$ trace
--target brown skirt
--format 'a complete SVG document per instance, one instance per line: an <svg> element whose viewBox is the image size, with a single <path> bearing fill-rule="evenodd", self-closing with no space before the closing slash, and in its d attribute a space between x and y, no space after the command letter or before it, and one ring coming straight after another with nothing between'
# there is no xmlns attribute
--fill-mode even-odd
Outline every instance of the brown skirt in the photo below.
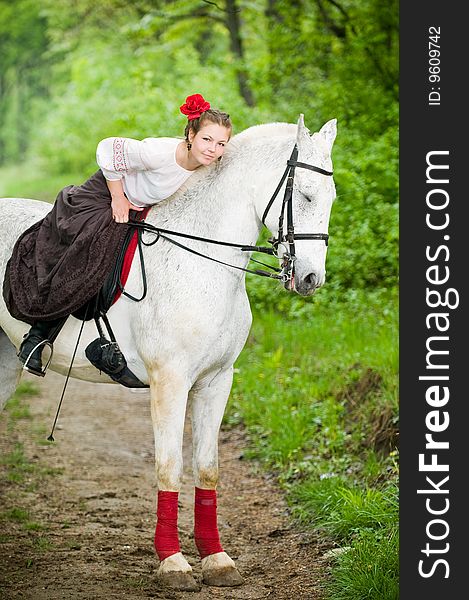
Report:
<svg viewBox="0 0 469 600"><path fill-rule="evenodd" d="M70 315L98 293L113 266L128 229L127 225L115 223L112 218L111 197L103 174L99 169L81 186L67 186L59 192L52 210L41 220L26 230L17 240L7 267L3 285L3 295L10 314L15 318L31 324L39 320L53 320Z"/></svg>

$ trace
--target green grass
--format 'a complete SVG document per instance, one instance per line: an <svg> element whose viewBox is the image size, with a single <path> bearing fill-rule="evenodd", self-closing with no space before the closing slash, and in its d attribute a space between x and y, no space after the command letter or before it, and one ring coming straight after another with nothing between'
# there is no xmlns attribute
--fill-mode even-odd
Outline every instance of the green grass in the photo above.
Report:
<svg viewBox="0 0 469 600"><path fill-rule="evenodd" d="M399 530L395 526L377 531L363 529L346 551L337 555L332 579L325 585L331 600L399 600Z"/></svg>
<svg viewBox="0 0 469 600"><path fill-rule="evenodd" d="M331 477L317 480L312 478L301 484L293 487L290 495L293 502L293 513L300 522L322 529L330 536L343 542L348 542L358 532L363 529L379 529L393 525L397 521L398 512L397 489L393 484L382 489L353 486L344 478L336 477Z"/></svg>
<svg viewBox="0 0 469 600"><path fill-rule="evenodd" d="M142 577L130 577L122 581L123 586L129 588L133 589L142 590L147 586L148 582Z"/></svg>
<svg viewBox="0 0 469 600"><path fill-rule="evenodd" d="M29 520L29 512L23 508L15 507L8 510L4 512L4 517L9 520L23 523Z"/></svg>
<svg viewBox="0 0 469 600"><path fill-rule="evenodd" d="M238 359L231 400L226 419L228 425L242 421L255 440L251 454L279 469L288 469L292 463L311 455L327 459L314 467L318 474L331 472L331 461L343 459L345 450L352 445L366 453L368 441L381 441L385 445L385 431L374 430L389 424L379 422L384 412L389 413L391 421L396 418L398 410L397 379L397 324L391 315L376 327L377 316L370 307L366 314L347 314L347 307L317 311L312 306L310 319L286 319L277 313L256 314L247 348Z"/></svg>
<svg viewBox="0 0 469 600"><path fill-rule="evenodd" d="M23 434L24 425L33 418L28 404L29 398L38 393L38 388L32 382L22 382L8 401L0 417L4 422L6 431L8 435L8 444L5 448L5 452L0 456L0 471L5 490L4 505L9 505L9 508L0 512L0 519L6 527L10 528L10 522L28 533L28 538L33 548L39 551L46 551L52 549L52 544L44 534L46 526L34 518L34 509L23 505L31 491L36 491L43 481L45 477L57 475L62 469L53 468L47 465L43 465L35 458L31 458L31 452L22 440L28 434L31 444L40 444L43 439L38 437L39 432L43 435L42 428L37 426L33 423L28 423L28 429L29 433ZM5 542L9 540L9 536L4 535L0 541Z"/></svg>
<svg viewBox="0 0 469 600"><path fill-rule="evenodd" d="M6 476L6 480L13 483L24 484L34 475L34 479L40 477L57 475L62 473L64 469L39 465L35 462L31 462L25 452L24 443L16 441L11 450L0 457L0 464L5 468ZM36 443L40 444L39 439Z"/></svg>
<svg viewBox="0 0 469 600"><path fill-rule="evenodd" d="M37 393L38 389L35 385L29 382L21 382L18 386L14 393L10 398L5 405L4 412L1 418L3 418L5 414L8 421L8 428L10 432L19 419L30 419L31 415L27 399Z"/></svg>
<svg viewBox="0 0 469 600"><path fill-rule="evenodd" d="M5 405L1 418L6 419L8 435L12 437L15 429L20 421L26 419L31 419L31 415L27 399L36 393L38 388L29 382L22 382ZM4 467L6 481L13 483L23 484L34 470L34 466L29 460L25 454L23 442L15 441L11 445L11 449L0 456L0 465Z"/></svg>
<svg viewBox="0 0 469 600"><path fill-rule="evenodd" d="M54 544L47 536L43 535L38 535L33 538L31 544L34 549L40 552L45 552L50 551L54 549Z"/></svg>
<svg viewBox="0 0 469 600"><path fill-rule="evenodd" d="M381 600L393 600L398 597L398 492L398 382L397 311L395 294L355 294L346 305L320 302L295 309L296 315L270 310L255 313L252 330L246 348L237 361L235 378L224 426L244 425L249 435L250 444L245 456L258 458L266 469L275 469L280 483L286 491L293 518L303 527L317 530L337 545L350 548L335 557L327 592L330 600L375 598Z"/></svg>
<svg viewBox="0 0 469 600"><path fill-rule="evenodd" d="M6 480L13 483L24 483L26 479L34 470L34 465L29 461L24 452L24 447L22 443L16 442L12 450L1 457L0 458L0 464L6 468Z"/></svg>
<svg viewBox="0 0 469 600"><path fill-rule="evenodd" d="M41 531L45 529L44 525L37 522L31 520L29 511L21 507L14 507L7 510L3 513L0 516L3 520L14 522L21 524L22 528L27 531Z"/></svg>
<svg viewBox="0 0 469 600"><path fill-rule="evenodd" d="M84 182L89 175L77 173L52 176L46 174L40 169L39 165L28 164L28 168L24 168L24 165L5 166L0 169L0 197L7 197L30 198L50 202L54 202L58 192L64 187L71 184L78 185Z"/></svg>

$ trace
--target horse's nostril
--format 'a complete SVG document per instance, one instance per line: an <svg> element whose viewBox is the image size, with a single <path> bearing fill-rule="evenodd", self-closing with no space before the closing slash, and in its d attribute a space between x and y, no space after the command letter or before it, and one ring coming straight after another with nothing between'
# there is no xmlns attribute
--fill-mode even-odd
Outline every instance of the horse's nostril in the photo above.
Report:
<svg viewBox="0 0 469 600"><path fill-rule="evenodd" d="M304 281L307 286L311 288L316 287L317 283L317 279L315 274L313 273L311 273L306 276L305 275Z"/></svg>

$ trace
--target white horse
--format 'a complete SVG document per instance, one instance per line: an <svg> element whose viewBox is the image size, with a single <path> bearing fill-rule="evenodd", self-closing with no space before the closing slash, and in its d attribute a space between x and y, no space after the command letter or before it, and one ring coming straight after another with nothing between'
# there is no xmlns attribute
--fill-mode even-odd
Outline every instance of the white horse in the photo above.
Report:
<svg viewBox="0 0 469 600"><path fill-rule="evenodd" d="M192 405L193 469L196 488L215 491L218 480L218 434L232 384L233 365L245 344L252 320L245 284L245 272L207 260L160 239L155 245L143 248L149 290L144 300L136 303L123 296L108 311L109 321L130 368L140 380L150 386L152 420L154 432L157 490L177 493L181 487L183 433L186 408ZM197 170L183 190L151 209L145 221L155 226L208 238L249 245L255 244L262 228L262 217L296 143L299 152L298 161L332 172L331 150L336 136L336 119L329 121L316 133L310 135L301 115L297 124L277 123L253 126L233 137L220 164ZM293 194L294 233L327 232L335 188L332 176L305 168L296 167ZM3 198L1 202L0 242L0 282L16 238L51 209L49 204L29 199ZM0 298L0 407L8 399L18 383L22 366L15 354L29 325L12 318ZM323 239L301 239L297 237L293 280L285 283L285 287L305 296L313 294L324 282L327 245ZM213 585L237 585L243 581L232 559L223 551L210 551L202 560L203 582ZM51 370L67 374L82 322L71 316L55 342ZM176 589L196 589L190 566L180 550L160 560L159 576ZM91 365L85 356L85 347L98 336L92 320L85 324L71 373L72 377L93 382L114 382ZM227 246L213 245L203 241L175 238L199 252L239 267L247 267L251 253ZM272 235L277 236L283 194L281 190L264 220ZM134 259L125 290L137 297L142 293L142 279L139 261ZM202 523L216 537L216 508L212 507L210 524ZM153 234L144 233L145 239L150 240ZM281 244L280 255L286 250Z"/></svg>

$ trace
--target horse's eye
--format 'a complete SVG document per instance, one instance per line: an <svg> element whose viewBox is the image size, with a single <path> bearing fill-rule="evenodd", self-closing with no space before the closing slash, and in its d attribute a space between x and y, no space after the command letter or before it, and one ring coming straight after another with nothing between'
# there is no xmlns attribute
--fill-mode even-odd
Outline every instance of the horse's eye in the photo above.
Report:
<svg viewBox="0 0 469 600"><path fill-rule="evenodd" d="M310 203L312 202L312 198L307 195L303 192L299 190L298 190L302 199L303 199Z"/></svg>

